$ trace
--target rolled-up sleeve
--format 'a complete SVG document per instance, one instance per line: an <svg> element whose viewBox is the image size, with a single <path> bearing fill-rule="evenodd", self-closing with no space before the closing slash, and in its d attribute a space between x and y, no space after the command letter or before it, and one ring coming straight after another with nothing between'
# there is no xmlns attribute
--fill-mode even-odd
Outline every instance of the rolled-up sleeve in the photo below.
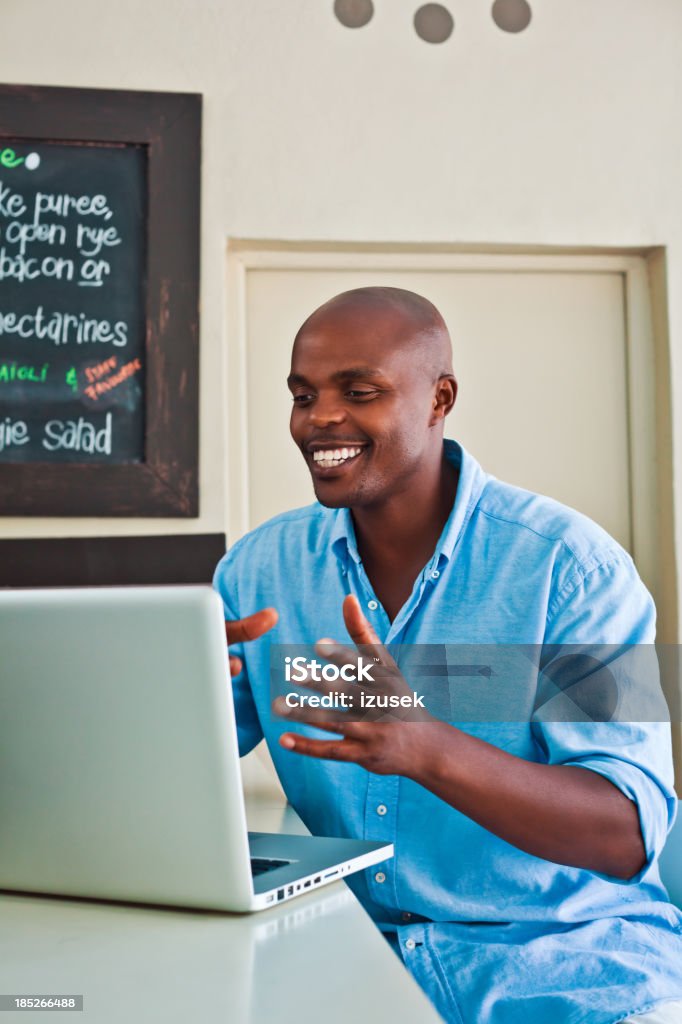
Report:
<svg viewBox="0 0 682 1024"><path fill-rule="evenodd" d="M607 778L636 805L647 861L641 871L628 881L635 884L645 876L659 856L678 809L674 786L671 733L666 705L661 692L654 646L655 632L655 607L629 556L623 552L573 581L555 604L547 626L546 640L554 659L580 651L583 658L595 653L606 664L614 698L608 720L591 720L578 709L573 720L553 720L547 709L532 725L533 734L548 763L583 767ZM603 709L606 703L598 698L594 705Z"/></svg>
<svg viewBox="0 0 682 1024"><path fill-rule="evenodd" d="M631 883L640 881L659 856L675 817L677 800L673 787L672 756L669 723L629 723L543 722L532 725L537 740L550 764L572 765L591 770L605 777L621 790L637 806L641 832L646 854L646 863L638 874L627 880ZM623 878L614 879L619 884L623 884Z"/></svg>

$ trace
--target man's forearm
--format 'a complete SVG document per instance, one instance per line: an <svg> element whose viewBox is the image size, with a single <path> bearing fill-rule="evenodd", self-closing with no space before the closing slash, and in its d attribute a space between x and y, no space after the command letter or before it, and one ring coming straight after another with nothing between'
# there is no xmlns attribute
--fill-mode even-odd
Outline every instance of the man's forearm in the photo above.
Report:
<svg viewBox="0 0 682 1024"><path fill-rule="evenodd" d="M409 724L419 733L414 736L416 753L410 777L464 814L509 843L535 856L566 865L584 868L624 879L633 877L644 865L646 858L636 806L610 781L595 772L575 766L547 765L526 761L444 723Z"/></svg>

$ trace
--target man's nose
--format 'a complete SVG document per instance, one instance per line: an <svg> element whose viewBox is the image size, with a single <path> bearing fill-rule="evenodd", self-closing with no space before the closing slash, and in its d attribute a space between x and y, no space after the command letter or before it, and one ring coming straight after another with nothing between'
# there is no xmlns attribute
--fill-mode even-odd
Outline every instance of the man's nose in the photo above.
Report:
<svg viewBox="0 0 682 1024"><path fill-rule="evenodd" d="M323 427L332 423L336 424L342 422L345 418L346 413L342 403L338 396L319 394L316 400L309 408L309 420L311 424L316 427Z"/></svg>

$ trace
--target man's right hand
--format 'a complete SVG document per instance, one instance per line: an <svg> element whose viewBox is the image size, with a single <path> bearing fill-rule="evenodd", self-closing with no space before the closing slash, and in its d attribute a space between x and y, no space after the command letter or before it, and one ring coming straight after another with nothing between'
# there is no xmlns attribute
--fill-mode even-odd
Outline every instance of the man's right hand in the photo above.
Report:
<svg viewBox="0 0 682 1024"><path fill-rule="evenodd" d="M236 620L226 620L225 627L228 645L246 642L257 639L271 629L278 622L278 614L275 608L266 608L247 617ZM242 663L240 659L234 656L229 657L231 675L236 677L242 670Z"/></svg>

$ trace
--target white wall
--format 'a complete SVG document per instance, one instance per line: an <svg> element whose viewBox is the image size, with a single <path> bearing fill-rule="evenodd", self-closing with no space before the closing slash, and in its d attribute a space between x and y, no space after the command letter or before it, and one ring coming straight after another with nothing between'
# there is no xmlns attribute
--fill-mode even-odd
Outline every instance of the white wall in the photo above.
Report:
<svg viewBox="0 0 682 1024"><path fill-rule="evenodd" d="M201 515L199 520L0 519L0 536L31 536L223 530L226 517L226 390L225 243L227 238L527 245L668 247L668 288L674 422L682 412L682 138L680 127L682 7L678 0L598 0L531 0L534 16L529 30L514 37L494 27L486 1L447 0L457 24L449 43L432 47L417 38L410 23L418 0L375 0L376 16L364 30L344 30L333 17L329 0L6 0L0 5L1 80L13 83L191 91L204 93L203 210L202 220ZM680 481L681 447L674 450L675 480Z"/></svg>

